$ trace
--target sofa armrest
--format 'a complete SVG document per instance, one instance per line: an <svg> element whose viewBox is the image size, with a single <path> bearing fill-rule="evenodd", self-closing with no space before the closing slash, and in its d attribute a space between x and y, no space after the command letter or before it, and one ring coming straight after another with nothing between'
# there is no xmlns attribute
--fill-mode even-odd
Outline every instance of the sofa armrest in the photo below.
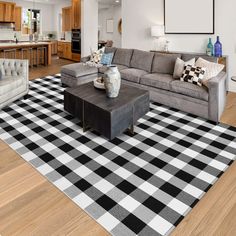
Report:
<svg viewBox="0 0 236 236"><path fill-rule="evenodd" d="M82 57L80 61L80 62L84 63L90 60L90 56L85 56L87 57Z"/></svg>
<svg viewBox="0 0 236 236"><path fill-rule="evenodd" d="M224 110L226 102L226 92L227 94L226 86L227 74L224 72L222 72L217 75L217 76L213 78L208 81L209 97L209 106L208 104L209 119L216 122L219 122L221 116Z"/></svg>

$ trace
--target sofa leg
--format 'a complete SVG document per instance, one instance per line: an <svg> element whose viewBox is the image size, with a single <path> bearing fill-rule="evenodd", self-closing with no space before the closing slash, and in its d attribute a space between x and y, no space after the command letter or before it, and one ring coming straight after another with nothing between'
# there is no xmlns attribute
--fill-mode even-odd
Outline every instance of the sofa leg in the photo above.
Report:
<svg viewBox="0 0 236 236"><path fill-rule="evenodd" d="M29 99L28 98L28 94L27 94L22 98L25 100Z"/></svg>

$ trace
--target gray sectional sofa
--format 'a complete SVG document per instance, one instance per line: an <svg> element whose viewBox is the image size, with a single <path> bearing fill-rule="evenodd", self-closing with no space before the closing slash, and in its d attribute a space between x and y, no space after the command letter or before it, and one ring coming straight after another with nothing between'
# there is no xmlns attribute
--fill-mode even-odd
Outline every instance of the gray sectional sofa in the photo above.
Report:
<svg viewBox="0 0 236 236"><path fill-rule="evenodd" d="M213 57L209 57L203 54L174 53L147 52L134 49L106 48L106 53L113 52L114 56L112 64L117 65L122 77L122 83L146 89L150 91L150 97L152 101L156 102L205 118L218 123L225 106L226 98L226 83L227 75L225 72L221 72L218 76L209 80L208 84L208 88L203 86L202 87L175 79L173 77L175 62L178 57L183 59L185 62L195 57L197 61L199 56L209 61L217 62L217 58ZM63 80L68 72L65 65L61 72ZM104 66L96 70L102 74L108 69ZM73 66L78 69L82 66L78 64L74 64ZM81 77L79 81L84 80ZM94 74L91 69L91 74Z"/></svg>

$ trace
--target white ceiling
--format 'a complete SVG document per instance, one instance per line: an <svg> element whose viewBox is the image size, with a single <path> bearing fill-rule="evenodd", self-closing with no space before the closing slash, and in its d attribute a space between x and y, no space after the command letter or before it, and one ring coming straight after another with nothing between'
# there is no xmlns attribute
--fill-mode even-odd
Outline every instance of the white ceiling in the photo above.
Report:
<svg viewBox="0 0 236 236"><path fill-rule="evenodd" d="M49 4L54 5L59 3L63 1L64 0L26 0L24 1L33 2L47 4ZM72 0L67 0L68 2Z"/></svg>
<svg viewBox="0 0 236 236"><path fill-rule="evenodd" d="M26 0L24 1L34 2L34 1L38 3L50 4L54 5L64 0ZM119 5L121 4L121 0L119 0L119 3L116 2L116 0L98 0L99 5ZM72 0L68 0L66 1L70 1Z"/></svg>
<svg viewBox="0 0 236 236"><path fill-rule="evenodd" d="M98 3L102 5L120 5L121 4L121 0L118 1L120 2L116 2L116 0L98 0Z"/></svg>

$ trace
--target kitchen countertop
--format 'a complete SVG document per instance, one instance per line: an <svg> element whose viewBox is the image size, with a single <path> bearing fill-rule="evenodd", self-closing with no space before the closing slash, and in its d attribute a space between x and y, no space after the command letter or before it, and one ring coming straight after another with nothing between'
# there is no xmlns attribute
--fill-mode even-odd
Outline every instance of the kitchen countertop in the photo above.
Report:
<svg viewBox="0 0 236 236"><path fill-rule="evenodd" d="M59 40L57 41L62 42L71 43L71 40Z"/></svg>
<svg viewBox="0 0 236 236"><path fill-rule="evenodd" d="M48 45L52 43L48 42L37 42L39 43L31 42L33 43L29 42L18 42L17 44L14 42L10 42L12 43L0 43L0 48L7 48L11 47L9 48L20 47L36 46L44 45Z"/></svg>

